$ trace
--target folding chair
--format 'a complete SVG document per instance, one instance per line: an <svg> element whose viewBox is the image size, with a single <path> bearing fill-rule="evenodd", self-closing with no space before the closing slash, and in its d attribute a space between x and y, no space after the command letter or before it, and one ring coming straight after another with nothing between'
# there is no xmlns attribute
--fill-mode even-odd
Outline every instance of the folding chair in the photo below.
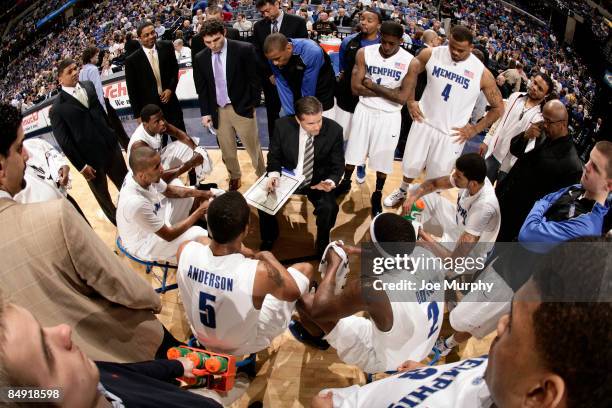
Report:
<svg viewBox="0 0 612 408"><path fill-rule="evenodd" d="M170 263L169 262L161 263L154 261L149 261L138 258L128 252L126 248L122 245L122 241L120 237L117 237L116 244L119 250L129 259L137 263L145 266L146 274L152 273L155 278L160 282L161 286L154 290L158 293L164 293L170 290L178 289L178 284L167 285L167 277L169 269L177 270L177 266ZM154 267L160 268L163 273L161 278L156 274L151 272Z"/></svg>

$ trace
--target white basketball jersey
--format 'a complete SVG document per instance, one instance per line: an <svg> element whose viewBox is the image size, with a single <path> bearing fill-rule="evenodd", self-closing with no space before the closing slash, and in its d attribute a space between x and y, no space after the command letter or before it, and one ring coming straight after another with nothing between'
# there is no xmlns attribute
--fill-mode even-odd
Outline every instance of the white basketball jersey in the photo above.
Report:
<svg viewBox="0 0 612 408"><path fill-rule="evenodd" d="M333 393L333 408L362 407L366 408L375 407L385 407L404 408L408 407L441 408L487 408L492 406L490 394L483 377L487 364L487 357L483 356L445 365L427 367L399 374L362 386L355 385L347 388L331 389ZM329 390L324 390L319 394L324 394Z"/></svg>
<svg viewBox="0 0 612 408"><path fill-rule="evenodd" d="M479 242L485 242L490 243L495 242L499 231L501 219L500 214L499 203L493 186L487 177L483 186L476 194L471 195L467 189L461 189L458 198L457 213L456 215L458 224L465 226L468 220L473 217L480 220L483 211L491 211L495 213L481 233Z"/></svg>
<svg viewBox="0 0 612 408"><path fill-rule="evenodd" d="M364 47L364 53L366 69L366 77L378 84L387 88L394 89L399 88L404 77L407 73L409 65L413 57L409 52L400 47L397 53L386 59L379 52L380 44L374 44L369 46ZM389 112L401 110L402 105L381 97L374 97L360 96L360 102L369 107Z"/></svg>
<svg viewBox="0 0 612 408"><path fill-rule="evenodd" d="M393 311L393 327L387 332L382 332L373 324L372 343L378 359L383 361L386 365L385 370L395 370L400 363L407 360L421 361L427 357L432 349L439 335L443 320L444 310L444 289L422 289L423 282L442 284L444 275L442 271L416 263L435 256L423 248L415 248L411 255L412 265L412 270L395 270L385 272L383 280L388 283L400 284L409 282L413 285L411 289L397 290L385 290Z"/></svg>
<svg viewBox="0 0 612 408"><path fill-rule="evenodd" d="M141 123L136 129L132 135L128 144L127 153L127 157L129 158L133 144L138 141L142 141L150 147L156 151L161 154L162 146L162 135L158 134L151 136L144 128Z"/></svg>
<svg viewBox="0 0 612 408"><path fill-rule="evenodd" d="M244 257L241 253L222 256L214 256L209 247L193 241L183 248L178 266L177 277L180 293L192 331L200 343L213 351L231 354L256 337L260 311L254 308L252 299L254 282L258 261Z"/></svg>
<svg viewBox="0 0 612 408"><path fill-rule="evenodd" d="M463 127L468 123L481 90L481 78L485 68L481 61L472 54L464 61L456 62L452 60L448 46L440 46L433 48L431 56L426 65L427 77L427 84L419 103L421 109L425 117L425 122L439 131L451 135L453 127Z"/></svg>
<svg viewBox="0 0 612 408"><path fill-rule="evenodd" d="M390 302L393 314L393 327L387 332L382 332L373 324L372 344L378 359L383 360L386 365L385 371L395 370L400 363L407 360L421 361L427 357L432 349L438 337L442 324L444 312L444 302L428 301L423 303L411 302Z"/></svg>

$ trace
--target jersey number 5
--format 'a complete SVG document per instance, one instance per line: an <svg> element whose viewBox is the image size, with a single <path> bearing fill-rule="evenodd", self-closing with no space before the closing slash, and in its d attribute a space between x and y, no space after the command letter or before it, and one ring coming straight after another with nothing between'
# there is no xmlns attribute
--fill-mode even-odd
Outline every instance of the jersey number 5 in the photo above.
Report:
<svg viewBox="0 0 612 408"><path fill-rule="evenodd" d="M432 325L429 332L428 337L429 338L438 330L438 326L439 308L437 302L431 302L428 306L427 310L428 320L432 320Z"/></svg>
<svg viewBox="0 0 612 408"><path fill-rule="evenodd" d="M216 325L215 310L213 305L207 303L207 301L214 302L217 297L204 292L200 292L199 300L200 318L201 323L205 326L211 328L215 329Z"/></svg>
<svg viewBox="0 0 612 408"><path fill-rule="evenodd" d="M448 100L452 86L451 84L447 84L443 90L441 94L441 95L444 99L444 101L448 101Z"/></svg>

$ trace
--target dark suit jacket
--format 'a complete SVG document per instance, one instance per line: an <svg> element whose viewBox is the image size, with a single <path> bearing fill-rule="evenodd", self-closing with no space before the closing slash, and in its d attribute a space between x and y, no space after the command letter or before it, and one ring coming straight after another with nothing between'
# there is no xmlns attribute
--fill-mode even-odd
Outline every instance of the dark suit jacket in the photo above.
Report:
<svg viewBox="0 0 612 408"><path fill-rule="evenodd" d="M342 127L333 120L323 117L323 123L319 134L314 137L314 156L313 175L311 185L315 185L324 180L331 179L337 186L344 171L344 159ZM271 141L267 158L267 172L281 172L282 168L293 170L297 165L299 150L299 125L293 116L288 116L277 120L275 124L274 136Z"/></svg>
<svg viewBox="0 0 612 408"><path fill-rule="evenodd" d="M148 104L155 104L162 107L157 88L154 74L147 57L142 47L132 52L126 60L125 65L125 75L127 88L132 109L136 118L140 117L140 112L143 107ZM162 88L164 90L168 89L172 91L171 101L167 105L174 105L180 108L175 92L178 82L178 65L175 54L173 44L168 41L157 41L156 45L158 56Z"/></svg>
<svg viewBox="0 0 612 408"><path fill-rule="evenodd" d="M134 39L125 42L124 50L126 57L130 55L133 52L138 50L141 46L139 41Z"/></svg>
<svg viewBox="0 0 612 408"><path fill-rule="evenodd" d="M202 33L198 33L192 37L191 42L191 46L192 56L198 55L197 54L206 48L203 41L203 37ZM226 36L225 34L226 39L229 39L237 41L241 40L240 32L236 29L231 27L226 27Z"/></svg>
<svg viewBox="0 0 612 408"><path fill-rule="evenodd" d="M89 165L95 169L106 168L108 164L107 160L113 156L113 151L118 148L118 140L113 130L108 124L105 113L97 97L93 83L89 81L78 82L86 91L88 98L89 108L85 107L73 96L62 90L58 95L54 102L50 112L51 126L54 135L63 152L78 171Z"/></svg>
<svg viewBox="0 0 612 408"><path fill-rule="evenodd" d="M238 115L249 118L253 118L254 109L260 98L258 75L252 67L255 56L255 50L252 44L226 39L227 45L226 68L226 78L228 93L233 109ZM193 60L193 70L195 86L199 97L201 115L211 115L214 127L218 129L218 108L212 62L212 51L207 48L197 54Z"/></svg>
<svg viewBox="0 0 612 408"><path fill-rule="evenodd" d="M271 25L270 20L264 18L256 22L253 26L253 41L257 51L259 67L262 73L265 74L265 78L269 77L272 74L267 61L263 52L263 45L266 38L271 32ZM288 38L308 38L308 32L306 26L306 20L301 17L285 13L284 13L281 24L278 31L283 34Z"/></svg>
<svg viewBox="0 0 612 408"><path fill-rule="evenodd" d="M566 186L578 183L582 173L582 164L577 153L571 136L553 140L543 140L539 138L534 149L529 152L524 153L527 142L521 133L512 139L510 152L518 158L508 175L495 187L500 207L501 217L501 226L497 242L507 242L515 240L525 219L536 201L547 194L558 190Z"/></svg>

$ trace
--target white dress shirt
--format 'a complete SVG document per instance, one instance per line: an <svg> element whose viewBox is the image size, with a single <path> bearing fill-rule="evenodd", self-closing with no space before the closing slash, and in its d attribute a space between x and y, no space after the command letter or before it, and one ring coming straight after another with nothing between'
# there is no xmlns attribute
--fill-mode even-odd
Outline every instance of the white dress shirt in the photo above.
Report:
<svg viewBox="0 0 612 408"><path fill-rule="evenodd" d="M296 177L303 176L303 170L305 150L306 142L308 135L306 131L300 125L299 130L299 135L298 158L297 163L295 169L291 169ZM267 177L280 177L280 172L269 172ZM326 179L325 182L331 183L335 189L335 184L333 180L329 179ZM314 148L314 138L318 136L313 136L313 150Z"/></svg>
<svg viewBox="0 0 612 408"><path fill-rule="evenodd" d="M159 92L163 91L163 87L161 84L161 68L159 56L158 52L155 45L150 49L146 48L147 47L142 47L143 51L145 52L145 54L153 72L155 72L153 66L151 58L151 50L153 50L153 54L156 56L158 64L160 79L159 77L161 91L158 89Z"/></svg>
<svg viewBox="0 0 612 408"><path fill-rule="evenodd" d="M72 96L80 102L82 103L77 94L77 92L82 92L82 93L88 101L88 97L86 91L82 88L78 82L77 83L75 87L62 86L62 90L63 90Z"/></svg>
<svg viewBox="0 0 612 408"><path fill-rule="evenodd" d="M278 32L280 32L280 29L284 15L284 13L281 9L279 15L276 19ZM273 33L273 24L271 21L270 26L270 32Z"/></svg>

